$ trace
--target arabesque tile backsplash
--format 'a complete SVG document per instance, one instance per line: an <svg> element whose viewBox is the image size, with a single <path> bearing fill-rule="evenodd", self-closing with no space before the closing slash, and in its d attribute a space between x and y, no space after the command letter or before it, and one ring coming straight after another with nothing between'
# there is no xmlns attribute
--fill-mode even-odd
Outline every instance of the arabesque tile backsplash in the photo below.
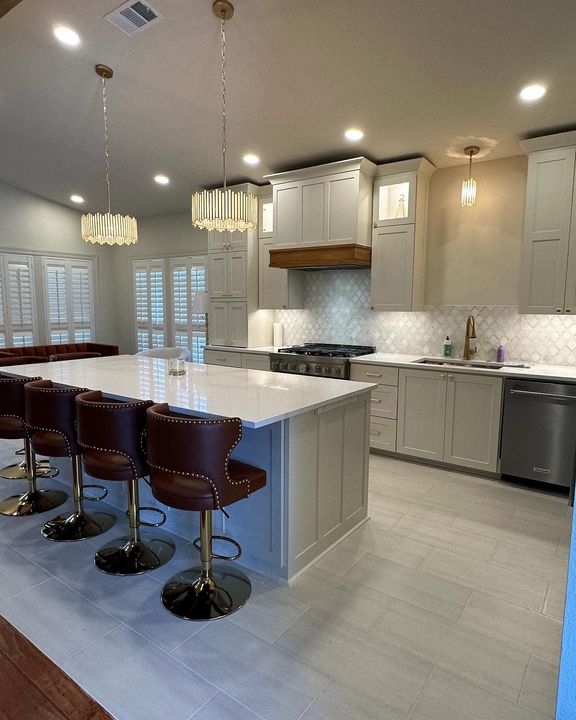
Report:
<svg viewBox="0 0 576 720"><path fill-rule="evenodd" d="M378 312L370 310L370 270L333 270L305 272L305 310L276 310L276 320L284 325L284 345L316 341L375 345L379 352L433 355L441 355L444 338L450 336L456 356L462 356L466 319L470 312L476 316L478 358L495 360L497 346L501 343L505 346L508 360L545 364L576 365L576 316L521 315L515 306L426 306L422 312Z"/></svg>

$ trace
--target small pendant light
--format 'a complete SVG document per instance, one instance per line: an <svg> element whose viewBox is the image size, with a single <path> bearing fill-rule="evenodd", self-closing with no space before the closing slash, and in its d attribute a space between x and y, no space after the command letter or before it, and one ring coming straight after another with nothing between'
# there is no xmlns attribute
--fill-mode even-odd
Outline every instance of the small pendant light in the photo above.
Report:
<svg viewBox="0 0 576 720"><path fill-rule="evenodd" d="M476 182L472 177L472 157L479 153L479 146L470 146L465 148L464 153L469 156L469 178L462 183L461 200L461 205L464 207L471 207L475 205L476 199L476 192L477 186Z"/></svg>
<svg viewBox="0 0 576 720"><path fill-rule="evenodd" d="M104 120L104 130L106 173L107 201L108 210L106 213L86 214L82 215L81 222L82 237L85 242L108 245L125 245L136 244L138 240L137 231L137 222L135 218L127 215L111 214L110 175L108 118L106 86L106 80L113 78L113 70L105 65L99 64L95 66L96 73L102 80L102 97Z"/></svg>
<svg viewBox="0 0 576 720"><path fill-rule="evenodd" d="M239 191L233 191L227 188L226 165L226 53L225 21L230 19L234 13L234 6L227 0L216 0L213 4L213 12L220 19L221 33L221 76L222 98L222 146L223 189L197 192L192 195L192 222L194 226L204 229L222 232L227 231L241 231L252 230L257 227L258 213L258 203L255 195Z"/></svg>

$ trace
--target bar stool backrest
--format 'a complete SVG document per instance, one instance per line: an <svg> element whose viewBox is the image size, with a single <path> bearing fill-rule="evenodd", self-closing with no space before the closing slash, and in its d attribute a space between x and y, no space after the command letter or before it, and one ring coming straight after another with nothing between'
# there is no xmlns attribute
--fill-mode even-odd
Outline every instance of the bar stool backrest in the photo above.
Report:
<svg viewBox="0 0 576 720"><path fill-rule="evenodd" d="M129 457L136 476L141 477L148 475L149 470L146 461L146 409L154 404L152 401L136 401L126 402L103 397L102 391L90 391L76 395L77 431L78 442L83 449L116 453Z"/></svg>
<svg viewBox="0 0 576 720"><path fill-rule="evenodd" d="M26 383L24 388L26 423L30 430L53 432L57 433L65 437L70 456L79 454L80 450L78 446L76 434L76 409L75 398L79 393L87 392L87 388L67 387L55 387L51 380L37 380Z"/></svg>
<svg viewBox="0 0 576 720"><path fill-rule="evenodd" d="M236 501L244 490L232 481L228 472L228 462L232 451L240 441L242 434L241 420L237 418L211 419L196 418L169 412L168 404L157 404L147 410L147 428L148 462L151 467L183 475L196 476L205 479L212 485L217 507L222 507Z"/></svg>
<svg viewBox="0 0 576 720"><path fill-rule="evenodd" d="M42 379L38 377L11 377L0 374L0 416L18 418L23 424L25 421L25 410L24 385L30 381Z"/></svg>

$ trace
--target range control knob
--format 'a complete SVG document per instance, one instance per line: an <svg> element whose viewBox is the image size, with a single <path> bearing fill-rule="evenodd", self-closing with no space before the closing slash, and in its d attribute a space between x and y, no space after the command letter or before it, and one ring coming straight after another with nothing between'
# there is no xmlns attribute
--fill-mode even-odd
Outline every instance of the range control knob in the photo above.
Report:
<svg viewBox="0 0 576 720"><path fill-rule="evenodd" d="M308 367L306 363L302 363L298 365L298 371L301 373L306 373L308 369Z"/></svg>
<svg viewBox="0 0 576 720"><path fill-rule="evenodd" d="M287 366L288 366L289 369L293 371L296 367L296 363L294 361L290 361Z"/></svg>
<svg viewBox="0 0 576 720"><path fill-rule="evenodd" d="M321 374L322 370L322 366L318 364L317 363L314 367L314 372L317 374Z"/></svg>

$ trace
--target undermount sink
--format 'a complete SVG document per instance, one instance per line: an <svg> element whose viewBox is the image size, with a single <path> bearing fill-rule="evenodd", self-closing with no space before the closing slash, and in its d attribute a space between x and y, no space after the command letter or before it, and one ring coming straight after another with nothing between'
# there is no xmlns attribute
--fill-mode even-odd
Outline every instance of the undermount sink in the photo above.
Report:
<svg viewBox="0 0 576 720"><path fill-rule="evenodd" d="M476 360L464 360L448 358L422 358L412 362L418 364L442 366L465 367L492 369L501 369L504 365L496 362Z"/></svg>

